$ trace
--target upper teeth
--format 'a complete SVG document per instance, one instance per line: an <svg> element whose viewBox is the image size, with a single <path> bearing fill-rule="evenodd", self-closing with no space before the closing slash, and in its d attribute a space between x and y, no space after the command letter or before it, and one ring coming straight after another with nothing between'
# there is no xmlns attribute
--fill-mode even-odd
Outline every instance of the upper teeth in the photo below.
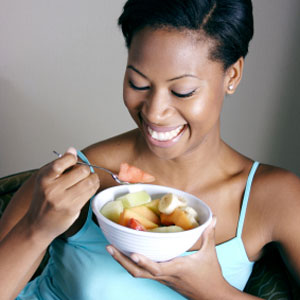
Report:
<svg viewBox="0 0 300 300"><path fill-rule="evenodd" d="M183 125L180 126L173 130L165 132L158 132L154 130L149 127L148 126L148 131L152 138L157 140L160 141L167 141L172 139L177 136L182 129L183 127Z"/></svg>

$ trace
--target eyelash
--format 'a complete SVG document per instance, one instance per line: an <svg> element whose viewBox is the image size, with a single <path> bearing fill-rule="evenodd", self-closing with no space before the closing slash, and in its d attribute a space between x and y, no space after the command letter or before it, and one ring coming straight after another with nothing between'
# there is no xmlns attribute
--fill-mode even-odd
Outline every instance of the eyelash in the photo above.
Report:
<svg viewBox="0 0 300 300"><path fill-rule="evenodd" d="M194 94L196 90L194 90L186 94L179 94L173 91L172 92L176 97L183 98L187 98L193 96L193 94Z"/></svg>
<svg viewBox="0 0 300 300"><path fill-rule="evenodd" d="M180 94L173 91L172 90L173 95L174 95L179 98L186 98L190 97L195 93L196 89L186 94ZM130 80L129 82L129 86L135 90L142 91L149 90L149 87L145 86L147 87L138 87L134 85Z"/></svg>
<svg viewBox="0 0 300 300"><path fill-rule="evenodd" d="M130 80L129 83L130 87L136 90L141 91L147 90L150 88L146 86L147 87L138 87L134 85Z"/></svg>

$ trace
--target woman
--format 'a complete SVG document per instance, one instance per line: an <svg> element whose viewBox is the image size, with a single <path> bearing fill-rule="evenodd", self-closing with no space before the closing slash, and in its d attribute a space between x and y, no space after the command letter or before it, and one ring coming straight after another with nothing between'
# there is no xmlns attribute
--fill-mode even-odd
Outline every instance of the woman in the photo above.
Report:
<svg viewBox="0 0 300 300"><path fill-rule="evenodd" d="M3 299L105 299L237 299L256 299L242 291L250 275L253 264L261 255L264 245L274 241L279 242L298 275L300 274L300 230L299 211L300 181L296 176L282 169L257 163L234 150L220 138L220 116L224 96L235 92L242 77L244 61L253 32L252 7L250 0L164 0L128 0L119 21L128 46L128 59L123 88L124 103L139 128L91 146L84 150L85 155L71 148L60 158L44 167L19 190L1 220L1 271L6 277L1 283L5 288ZM110 177L99 171L94 175L87 167L76 165L77 155L82 159L117 172L121 162L125 161L142 169L155 176L157 184L175 187L193 194L205 201L212 209L215 219L204 235L184 256L165 263L155 263L137 254L128 259L108 244L93 219L88 201L96 192L115 184ZM42 275L22 289L34 272L50 244L50 260Z"/></svg>

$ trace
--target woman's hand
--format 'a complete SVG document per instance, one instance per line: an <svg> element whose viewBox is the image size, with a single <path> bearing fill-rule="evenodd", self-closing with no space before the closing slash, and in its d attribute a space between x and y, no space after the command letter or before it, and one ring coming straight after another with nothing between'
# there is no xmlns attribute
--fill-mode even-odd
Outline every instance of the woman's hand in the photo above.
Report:
<svg viewBox="0 0 300 300"><path fill-rule="evenodd" d="M91 174L88 167L80 165L76 165L77 159L77 154L75 148L70 148L64 155L56 160L40 169L38 173L34 188L33 197L30 207L25 217L33 230L40 233L42 238L53 239L67 230L74 222L78 217L83 206L95 193L99 187L99 177L95 174Z"/></svg>
<svg viewBox="0 0 300 300"><path fill-rule="evenodd" d="M203 234L202 245L200 250L193 254L182 257L178 257L170 261L158 263L152 261L141 255L133 254L130 259L122 254L111 245L107 247L108 252L134 277L147 278L156 280L170 287L186 297L190 299L221 299L224 294L224 289L228 284L223 277L217 257L215 247L214 231L216 220L215 217Z"/></svg>

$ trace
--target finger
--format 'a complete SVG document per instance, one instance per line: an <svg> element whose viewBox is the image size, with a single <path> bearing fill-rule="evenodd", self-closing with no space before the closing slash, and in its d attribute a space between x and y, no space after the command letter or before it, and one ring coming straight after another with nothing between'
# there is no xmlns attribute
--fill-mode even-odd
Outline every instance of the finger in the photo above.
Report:
<svg viewBox="0 0 300 300"><path fill-rule="evenodd" d="M146 270L154 276L160 276L165 275L174 274L174 272L172 272L170 267L170 263L166 262L157 262L153 261L146 257L140 254L135 253L131 255L131 259L138 265L142 268ZM174 264L174 259L173 262Z"/></svg>
<svg viewBox="0 0 300 300"><path fill-rule="evenodd" d="M146 257L142 255L138 254L134 253L136 254L132 254L130 258L134 261L137 265L146 270L154 276L160 276L161 274L162 273L160 264L151 260Z"/></svg>
<svg viewBox="0 0 300 300"><path fill-rule="evenodd" d="M75 165L77 161L77 157L76 157L72 154L67 152L59 158L55 160L47 165L41 170L40 175L41 176L46 180L52 180L52 181L56 179L63 174L66 170Z"/></svg>
<svg viewBox="0 0 300 300"><path fill-rule="evenodd" d="M77 157L77 150L73 147L69 147L66 151L65 153L69 153L75 155L73 156Z"/></svg>
<svg viewBox="0 0 300 300"><path fill-rule="evenodd" d="M156 262L140 254L134 253L130 257L137 265L146 270L153 276L154 276L156 280L160 279L164 280L166 278L172 277L176 276L173 274L179 274L182 270L182 266L187 263L188 258L178 257L175 258L171 260L162 262Z"/></svg>
<svg viewBox="0 0 300 300"><path fill-rule="evenodd" d="M56 179L56 184L64 189L68 189L80 182L86 178L91 174L90 169L89 167L82 165L76 165L73 167Z"/></svg>
<svg viewBox="0 0 300 300"><path fill-rule="evenodd" d="M110 245L106 247L106 248L109 254L123 267L134 277L137 278L144 278L153 279L151 275L148 271L141 268L131 260L131 259L124 255L114 247Z"/></svg>
<svg viewBox="0 0 300 300"><path fill-rule="evenodd" d="M72 199L70 203L70 205L74 205L74 207L81 207L96 193L100 186L100 181L98 175L94 173L90 175L86 178L77 183L70 188L66 191L66 195L68 199Z"/></svg>

